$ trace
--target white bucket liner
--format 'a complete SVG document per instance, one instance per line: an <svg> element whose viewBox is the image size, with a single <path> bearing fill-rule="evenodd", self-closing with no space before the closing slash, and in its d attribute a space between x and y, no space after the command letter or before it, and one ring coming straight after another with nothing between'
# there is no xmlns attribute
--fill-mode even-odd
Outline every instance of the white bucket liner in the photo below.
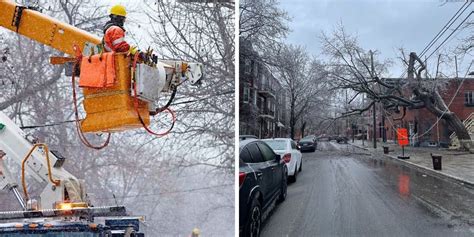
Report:
<svg viewBox="0 0 474 237"><path fill-rule="evenodd" d="M158 100L161 92L166 84L166 74L164 64L158 61L156 68L143 64L138 64L136 68L137 95L141 99L149 102L153 102Z"/></svg>

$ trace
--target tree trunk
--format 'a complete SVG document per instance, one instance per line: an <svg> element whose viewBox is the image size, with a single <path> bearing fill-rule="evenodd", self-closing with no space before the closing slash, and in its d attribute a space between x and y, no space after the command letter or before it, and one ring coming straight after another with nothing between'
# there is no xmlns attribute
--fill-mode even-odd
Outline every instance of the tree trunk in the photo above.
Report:
<svg viewBox="0 0 474 237"><path fill-rule="evenodd" d="M468 130L459 118L455 113L451 112L439 93L437 89L435 89L432 96L436 103L438 110L437 112L441 111L442 113L436 116L441 116L453 130L459 140L461 149L469 151L472 147L472 142ZM443 114L442 112L447 111Z"/></svg>
<svg viewBox="0 0 474 237"><path fill-rule="evenodd" d="M454 131L459 140L469 140L471 139L468 131L464 125L458 117L457 117L454 113L447 116L443 116L443 118Z"/></svg>
<svg viewBox="0 0 474 237"><path fill-rule="evenodd" d="M449 127L453 130L460 142L461 149L468 151L473 148L471 139L468 130L456 114L450 111L449 109L442 99L437 90L434 91L434 92L428 95L427 94L419 96L423 101L426 107L432 114L445 120ZM436 101L436 104L432 103L432 100Z"/></svg>
<svg viewBox="0 0 474 237"><path fill-rule="evenodd" d="M430 92L429 90L421 88L421 71L425 70L425 66L415 53L410 53L410 57L408 71L408 79L410 82L410 86L415 96L423 102L425 108L435 116L440 117L446 121L449 126L453 129L460 143L460 149L468 151L473 148L473 142L470 137L469 133L467 129L456 114L450 111L448 107L439 93L437 88ZM418 72L416 80L414 76L415 72L414 65L416 59L422 66L422 67Z"/></svg>
<svg viewBox="0 0 474 237"><path fill-rule="evenodd" d="M461 150L465 150L468 151L474 148L473 145L473 141L472 141L468 131L465 126L457 116L453 113L446 116L443 116L443 118L454 131L459 141Z"/></svg>
<svg viewBox="0 0 474 237"><path fill-rule="evenodd" d="M290 109L290 136L293 140L294 139L295 133L295 114L294 107L293 105Z"/></svg>
<svg viewBox="0 0 474 237"><path fill-rule="evenodd" d="M304 133L306 125L306 122L303 122L301 128L301 138L302 138L306 135Z"/></svg>

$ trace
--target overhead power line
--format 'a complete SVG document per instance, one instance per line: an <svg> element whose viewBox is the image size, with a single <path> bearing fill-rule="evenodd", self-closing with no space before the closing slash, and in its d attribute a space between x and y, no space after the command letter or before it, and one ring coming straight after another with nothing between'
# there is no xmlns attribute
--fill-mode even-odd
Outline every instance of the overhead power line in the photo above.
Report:
<svg viewBox="0 0 474 237"><path fill-rule="evenodd" d="M148 193L132 195L128 195L111 197L100 197L94 198L97 200L106 200L118 198L124 199L127 198L150 197L158 196L168 194L189 193L195 192L197 191L206 190L224 187L232 186L235 184L231 183L227 183L229 184L224 184L208 186L207 187L195 188L183 190L170 191L166 191L154 193Z"/></svg>
<svg viewBox="0 0 474 237"><path fill-rule="evenodd" d="M465 2L451 18L441 29L422 51L419 57L421 58L436 42L451 26L464 12L472 3L473 2ZM467 6L465 5L468 4ZM461 12L460 14L458 13ZM462 9L462 13L461 11Z"/></svg>
<svg viewBox="0 0 474 237"><path fill-rule="evenodd" d="M459 29L474 12L474 11L471 11L469 15L466 16L463 20L445 39L427 58L426 56L426 60L427 59L431 57L450 37Z"/></svg>
<svg viewBox="0 0 474 237"><path fill-rule="evenodd" d="M439 116L437 116L436 122L432 124L433 125L429 128L423 133L421 135L415 134L416 138L418 138L418 139L424 136L430 132L439 122L443 117L445 113L449 112L449 108L458 94L460 90L470 71L470 69L474 62L474 60L472 60L467 70L465 75L460 83L457 88L454 94L451 99L447 105L447 109L443 111L443 113ZM388 120L393 130L396 131L397 128L389 118ZM382 108L385 113L387 113L389 112Z"/></svg>
<svg viewBox="0 0 474 237"><path fill-rule="evenodd" d="M233 91L224 91L224 92L211 95L207 97L194 100L181 101L170 104L172 105L187 104L202 101L208 100L218 96L221 96L236 93ZM63 125L63 124L76 122L79 120L64 120L66 121L61 121L53 123L47 124L35 125L31 125L19 127L22 129L32 129L39 128L56 126Z"/></svg>
<svg viewBox="0 0 474 237"><path fill-rule="evenodd" d="M422 51L419 57L422 58L424 54L426 54L431 48L442 36L454 23L464 12L472 3L472 1L466 1L451 18L435 36ZM439 46L427 57L424 59L426 60L430 57L449 39L459 28L473 13L473 11L471 11L471 12L451 33ZM401 75L399 78L403 78L406 75L407 71L405 70Z"/></svg>
<svg viewBox="0 0 474 237"><path fill-rule="evenodd" d="M79 120L64 120L66 121L62 121L54 123L40 125L36 125L24 126L20 127L20 129L32 129L37 128L48 127L62 125L68 123L76 122Z"/></svg>

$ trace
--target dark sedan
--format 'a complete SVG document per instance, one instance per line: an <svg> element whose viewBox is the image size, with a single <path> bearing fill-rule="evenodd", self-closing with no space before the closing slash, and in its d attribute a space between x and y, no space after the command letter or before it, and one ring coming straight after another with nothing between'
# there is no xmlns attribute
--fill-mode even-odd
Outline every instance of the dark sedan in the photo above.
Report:
<svg viewBox="0 0 474 237"><path fill-rule="evenodd" d="M302 139L301 139L298 143L301 152L308 151L315 152L317 148L317 141L311 137L306 137Z"/></svg>
<svg viewBox="0 0 474 237"><path fill-rule="evenodd" d="M240 236L253 236L258 237L260 233L263 217L267 215L273 205L278 201L285 201L287 192L287 169L285 164L279 155L275 154L269 146L260 140L245 140L240 142L239 173L239 212L240 216L239 223L239 228Z"/></svg>
<svg viewBox="0 0 474 237"><path fill-rule="evenodd" d="M349 139L346 137L342 136L338 136L336 139L336 142L339 143L347 144Z"/></svg>

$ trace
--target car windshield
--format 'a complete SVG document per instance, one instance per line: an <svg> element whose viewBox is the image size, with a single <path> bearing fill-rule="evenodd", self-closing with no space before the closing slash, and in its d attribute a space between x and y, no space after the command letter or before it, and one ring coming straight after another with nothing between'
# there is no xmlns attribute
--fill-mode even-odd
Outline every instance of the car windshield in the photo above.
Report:
<svg viewBox="0 0 474 237"><path fill-rule="evenodd" d="M283 140L264 140L264 142L268 145L274 150L286 150L287 146L287 142Z"/></svg>
<svg viewBox="0 0 474 237"><path fill-rule="evenodd" d="M314 141L310 138L304 138L299 141L302 142L304 141L305 142L311 141L310 142Z"/></svg>

